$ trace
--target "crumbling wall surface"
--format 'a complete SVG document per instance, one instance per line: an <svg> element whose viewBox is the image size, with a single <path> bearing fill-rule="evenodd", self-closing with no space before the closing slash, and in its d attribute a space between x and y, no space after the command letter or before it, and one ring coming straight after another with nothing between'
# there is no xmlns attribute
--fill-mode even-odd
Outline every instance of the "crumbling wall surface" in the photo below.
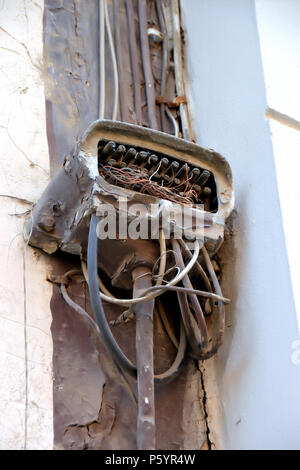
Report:
<svg viewBox="0 0 300 470"><path fill-rule="evenodd" d="M60 294L58 287L54 285L51 307L53 317L52 330L54 348L53 353L54 388L54 448L62 449L136 449L136 417L137 409L128 387L99 339L75 312L66 305ZM65 154L71 152L78 137L92 120L97 119L98 107L98 77L95 72L95 67L98 63L98 2L92 0L88 2L65 0L47 0L44 18L45 63L47 72L46 111L51 172L63 161ZM200 372L192 360L187 360L187 366L173 382L164 386L157 387L155 393L156 407L157 449L194 449L207 448L207 432ZM155 366L156 374L165 371L174 359L175 351L162 326L155 321L154 328ZM135 363L135 321L113 328L113 334L131 360ZM52 271L54 275L59 275L77 266L79 261L61 254L52 256ZM73 299L91 313L87 290L83 285L72 282L68 289ZM104 303L105 312L109 320L116 319L123 311ZM106 96L107 104L111 103L112 92L108 88ZM126 81L128 96L132 94L130 82ZM125 13L124 2L120 1L120 12ZM136 384L129 378L132 389L136 392ZM111 82L109 68L107 83ZM109 2L110 11L114 2Z"/></svg>
<svg viewBox="0 0 300 470"><path fill-rule="evenodd" d="M49 159L46 132L43 75L43 0L0 0L0 7L0 149L0 238L1 252L0 287L0 449L23 449L25 444L28 449L51 449L53 444L52 341L50 329L51 321L50 303L52 286L45 282L46 273L49 268L49 257L38 250L28 247L26 254L26 292L25 297L27 314L28 390L26 395L26 379L24 325L24 268L23 264L24 242L23 238L24 212L30 210L31 206L40 196L49 179ZM25 431L25 422L27 421L27 437Z"/></svg>
<svg viewBox="0 0 300 470"><path fill-rule="evenodd" d="M95 0L82 1L74 0L45 0L44 27L45 88L47 117L47 133L49 141L51 175L57 170L65 158L73 149L77 141L90 123L98 118L98 106L99 94L98 85L99 63L99 25L98 16L99 2Z"/></svg>

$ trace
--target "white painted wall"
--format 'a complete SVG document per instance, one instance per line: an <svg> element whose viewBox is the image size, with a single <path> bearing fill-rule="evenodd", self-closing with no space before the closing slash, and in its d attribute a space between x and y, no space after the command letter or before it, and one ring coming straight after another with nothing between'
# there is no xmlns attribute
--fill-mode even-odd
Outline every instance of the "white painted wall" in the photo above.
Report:
<svg viewBox="0 0 300 470"><path fill-rule="evenodd" d="M266 88L267 102L268 107L287 115L292 118L300 121L300 9L300 2L296 0L256 0L256 10L260 44ZM289 262L293 284L295 301L297 307L299 330L300 332L300 256L299 243L300 219L297 215L299 211L300 193L299 177L300 173L300 132L271 120L270 123L280 199L282 210Z"/></svg>
<svg viewBox="0 0 300 470"><path fill-rule="evenodd" d="M225 295L232 298L232 304L227 315L226 341L216 360L211 363L214 367L219 394L216 406L208 385L208 410L221 408L221 415L210 423L218 447L230 449L300 449L299 429L300 417L300 369L292 361L292 344L298 337L297 317L286 247L287 239L290 256L297 256L295 244L289 246L291 238L284 236L282 217L275 168L275 154L280 153L276 161L277 171L280 158L286 154L275 136L273 148L269 125L264 117L267 106L266 88L257 23L255 4L254 0L181 0L187 47L187 63L193 101L194 126L198 143L218 151L227 157L232 167L235 184L238 216L235 225L237 232L233 240L233 251L227 262L224 285ZM258 4L268 3L267 17L273 14L277 0L266 2L259 0ZM295 15L300 2L280 2L294 4L295 9L288 14ZM282 54L288 64L291 59L283 54L289 45L285 43ZM292 140L297 138L288 136L284 139L294 146ZM290 217L288 232L294 228ZM286 12L286 28L290 18ZM278 60L275 52L272 60ZM281 202L284 211L287 206ZM217 421L220 417L223 426Z"/></svg>
<svg viewBox="0 0 300 470"><path fill-rule="evenodd" d="M0 0L0 177L0 241L1 251L0 284L0 449L24 449L25 383L24 340L23 252L24 244L22 233L25 217L15 217L14 213L20 213L30 208L30 204L25 204L2 195L9 195L35 202L48 182L49 160L46 135L42 55L43 45L42 38L43 0ZM28 246L26 258L28 349L29 389L28 426L28 449L53 449L52 346L52 342L50 330L51 316L49 305L53 287L45 281L49 258Z"/></svg>

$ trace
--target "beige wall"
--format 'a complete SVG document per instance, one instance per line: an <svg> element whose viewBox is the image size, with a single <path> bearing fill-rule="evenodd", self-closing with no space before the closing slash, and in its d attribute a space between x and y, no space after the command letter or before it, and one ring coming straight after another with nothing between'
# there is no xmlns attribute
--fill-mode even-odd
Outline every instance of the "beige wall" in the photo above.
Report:
<svg viewBox="0 0 300 470"><path fill-rule="evenodd" d="M43 47L42 26L44 2L40 0L0 0L0 194L12 196L34 202L38 199L49 178L49 159L46 135L42 53ZM25 389L24 329L23 260L24 241L22 234L25 217L16 217L12 214L25 212L31 206L18 200L0 196L0 243L1 247L0 290L0 449L22 449L24 445ZM45 281L49 259L42 253L28 246L26 258L28 353L29 390L28 395L28 449L51 449L53 445L52 352L50 300L53 287Z"/></svg>

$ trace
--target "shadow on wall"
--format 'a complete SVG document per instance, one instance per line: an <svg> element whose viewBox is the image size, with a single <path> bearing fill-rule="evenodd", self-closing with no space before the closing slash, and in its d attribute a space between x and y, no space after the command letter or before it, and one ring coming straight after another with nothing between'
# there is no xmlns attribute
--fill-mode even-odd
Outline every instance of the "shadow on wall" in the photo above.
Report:
<svg viewBox="0 0 300 470"><path fill-rule="evenodd" d="M246 264L245 253L242 247L247 245L246 239L248 220L246 216L246 211L241 209L246 205L247 197L247 187L240 191L239 196L239 209L234 210L226 224L225 239L223 244L218 254L221 270L221 283L223 294L231 300L230 305L226 307L226 323L223 344L218 355L218 361L216 361L217 375L221 382L226 372L227 362L231 353L232 346L234 335L238 333L239 323L238 319L239 312L238 297L241 280L244 278L243 273L246 268ZM234 383L234 375L240 379L242 371L246 369L250 357L248 353L249 345L244 344L242 349L239 350L237 367L235 368L235 372L231 379ZM249 311L249 316L251 316L251 311Z"/></svg>

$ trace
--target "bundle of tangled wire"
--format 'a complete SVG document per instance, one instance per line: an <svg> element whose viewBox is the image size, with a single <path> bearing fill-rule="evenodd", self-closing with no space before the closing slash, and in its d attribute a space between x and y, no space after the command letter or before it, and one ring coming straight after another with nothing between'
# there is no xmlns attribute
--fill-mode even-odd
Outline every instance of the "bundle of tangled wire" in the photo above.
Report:
<svg viewBox="0 0 300 470"><path fill-rule="evenodd" d="M115 297L104 284L98 274L98 244L96 229L99 218L94 214L91 220L88 249L88 268L82 258L82 271L90 291L91 301L96 298L95 305L93 309L96 321L92 319L89 315L68 296L66 286L62 282L61 289L63 297L70 306L87 319L96 332L100 334L108 350L115 361L121 368L132 376L136 377L136 367L122 352L113 336L104 312L102 301L128 308L113 325L116 325L127 320L134 307L139 303L154 299L158 301L156 307L170 339L177 349L177 355L171 367L165 372L155 377L156 383L163 383L175 377L179 371L184 359L187 345L189 346L190 353L196 360L204 360L213 356L218 350L222 342L225 326L225 305L231 301L224 297L211 261L205 246L200 247L198 240L194 240L194 254L190 251L183 239L177 240L171 237L171 250L167 250L165 237L162 228L160 232L160 256L154 266L154 270L159 265L158 274L153 277L155 284L143 292L140 297L134 297L127 299ZM181 314L180 325L180 339L176 339L163 308L161 300L157 298L167 291L176 291ZM211 312L215 317L214 322L215 326L213 334L210 335L202 307L197 296L210 300L211 306ZM204 283L206 290L194 289L188 272L194 267ZM170 251L174 254L175 265L167 270L167 254ZM169 282L164 279L175 267L178 273ZM200 250L202 254L207 273L199 261ZM184 260L183 255L188 259L187 265ZM215 315L215 303L217 303L217 310ZM66 273L64 277L67 278L70 273ZM182 281L183 286L177 285Z"/></svg>
<svg viewBox="0 0 300 470"><path fill-rule="evenodd" d="M147 172L142 169L138 169L130 167L120 169L111 165L101 165L99 169L99 174L109 180L112 184L131 189L141 193L148 194L159 198L168 200L172 202L189 205L193 205L194 201L198 199L198 196L195 190L193 190L188 177L184 181L177 185L172 187L162 185L152 180L156 172L150 176Z"/></svg>

